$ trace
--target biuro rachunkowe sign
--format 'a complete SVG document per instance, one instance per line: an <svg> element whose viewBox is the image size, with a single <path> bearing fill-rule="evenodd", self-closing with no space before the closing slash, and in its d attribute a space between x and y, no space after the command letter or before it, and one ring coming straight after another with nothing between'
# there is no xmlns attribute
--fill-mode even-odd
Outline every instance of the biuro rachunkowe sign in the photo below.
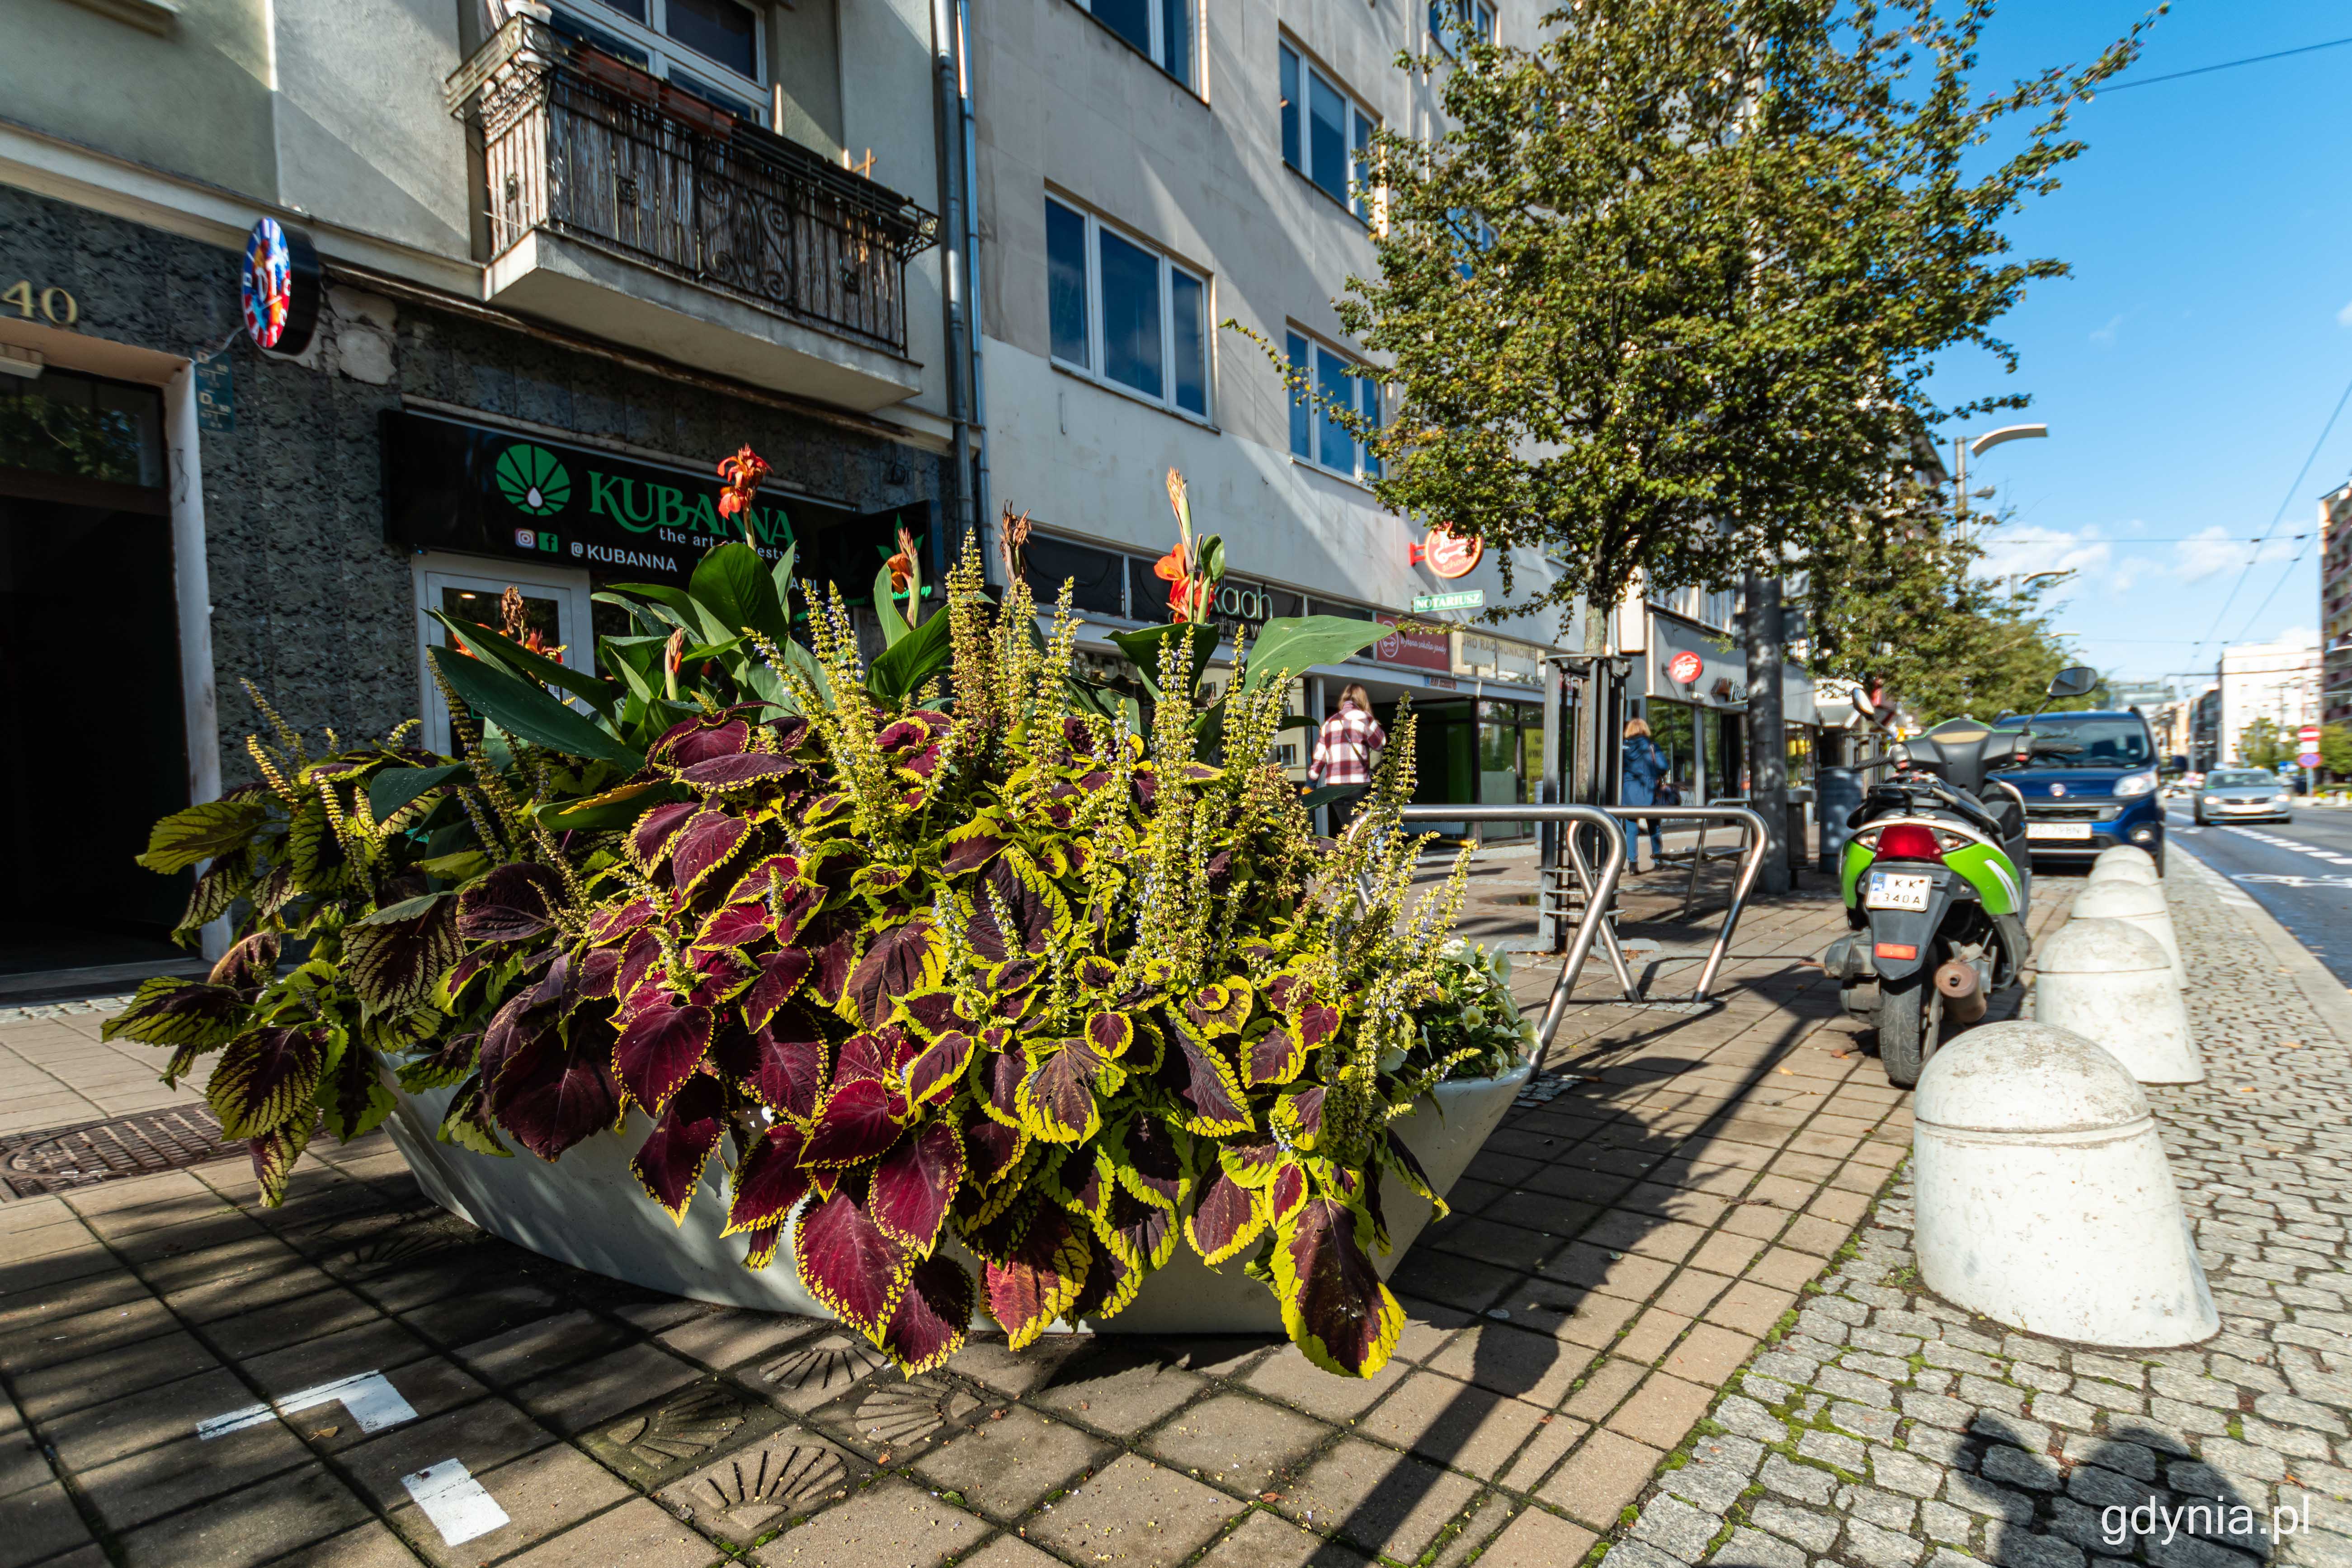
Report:
<svg viewBox="0 0 2352 1568"><path fill-rule="evenodd" d="M877 570L896 549L896 531L904 524L923 553L927 574L937 572L928 500L864 513L764 489L750 509L730 519L717 513L721 487L716 474L646 462L514 432L403 411L388 411L383 424L386 487L386 540L401 547L530 560L544 565L582 567L611 578L685 584L706 551L727 539L745 540L771 561L796 546L796 578L836 584L851 603L866 602Z"/></svg>

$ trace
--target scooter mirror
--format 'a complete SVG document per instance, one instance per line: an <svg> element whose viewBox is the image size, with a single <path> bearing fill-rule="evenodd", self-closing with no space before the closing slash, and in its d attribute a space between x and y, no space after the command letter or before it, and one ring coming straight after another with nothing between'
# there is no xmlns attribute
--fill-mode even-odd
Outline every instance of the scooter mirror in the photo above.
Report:
<svg viewBox="0 0 2352 1568"><path fill-rule="evenodd" d="M2095 668L2084 666L2063 668L2053 678L2047 689L2047 694L2053 700L2067 700L2085 695L2097 686L2100 675Z"/></svg>

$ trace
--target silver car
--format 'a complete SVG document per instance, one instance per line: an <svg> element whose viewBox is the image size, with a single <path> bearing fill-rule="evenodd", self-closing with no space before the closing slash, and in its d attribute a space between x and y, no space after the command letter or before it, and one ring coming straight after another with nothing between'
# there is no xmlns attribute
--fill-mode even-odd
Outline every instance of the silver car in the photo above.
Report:
<svg viewBox="0 0 2352 1568"><path fill-rule="evenodd" d="M2292 790L2275 774L2257 768L2216 769L2209 773L2194 796L2193 816L2200 826L2223 821L2263 820L2291 821Z"/></svg>

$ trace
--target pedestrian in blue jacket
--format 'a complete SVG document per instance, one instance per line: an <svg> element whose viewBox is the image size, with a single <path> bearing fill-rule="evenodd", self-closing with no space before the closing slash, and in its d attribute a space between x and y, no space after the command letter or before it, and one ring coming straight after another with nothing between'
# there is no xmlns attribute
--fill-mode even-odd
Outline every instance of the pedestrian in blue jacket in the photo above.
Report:
<svg viewBox="0 0 2352 1568"><path fill-rule="evenodd" d="M1669 770L1666 760L1653 740L1645 720L1634 716L1624 724L1622 741L1622 805L1647 805L1657 804L1657 785ZM1628 871L1637 869L1639 825L1629 819L1622 824L1625 837ZM1662 831L1655 818L1647 823L1654 870L1663 856Z"/></svg>

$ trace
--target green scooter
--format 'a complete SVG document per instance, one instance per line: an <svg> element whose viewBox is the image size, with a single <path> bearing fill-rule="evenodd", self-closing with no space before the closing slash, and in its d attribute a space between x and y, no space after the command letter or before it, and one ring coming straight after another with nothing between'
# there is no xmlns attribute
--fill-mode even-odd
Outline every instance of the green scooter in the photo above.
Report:
<svg viewBox="0 0 2352 1568"><path fill-rule="evenodd" d="M1909 742L1891 741L1885 766L1893 776L1872 786L1847 825L1853 829L1841 861L1841 892L1852 932L1832 943L1822 960L1850 1013L1874 1014L1882 1064L1891 1085L1913 1088L1949 1024L1963 1027L1984 1016L1992 992L2017 984L2030 955L2031 861L2022 795L1993 775L2000 768L2025 765L2034 755L2079 751L2073 743L2035 740L2030 729L2000 731L1971 717L1947 721ZM2080 695L2095 684L2096 671L2073 667L2051 682L2051 700ZM1895 713L1874 685L1855 700L1865 719L1884 732Z"/></svg>

